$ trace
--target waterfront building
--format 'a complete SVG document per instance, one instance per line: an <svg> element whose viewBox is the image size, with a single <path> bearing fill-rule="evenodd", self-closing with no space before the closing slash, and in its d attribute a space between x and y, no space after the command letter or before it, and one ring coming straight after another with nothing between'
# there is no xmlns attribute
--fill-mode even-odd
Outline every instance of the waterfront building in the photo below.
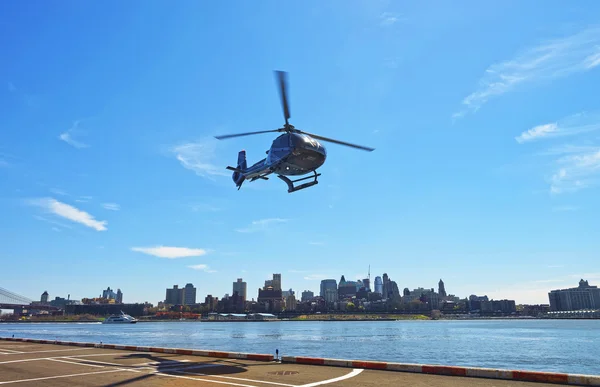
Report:
<svg viewBox="0 0 600 387"><path fill-rule="evenodd" d="M183 289L182 288L183 294L183 305L192 305L196 303L196 288L191 283L187 283Z"/></svg>
<svg viewBox="0 0 600 387"><path fill-rule="evenodd" d="M117 289L116 298L116 303L121 304L123 303L123 294L121 290L119 289Z"/></svg>
<svg viewBox="0 0 600 387"><path fill-rule="evenodd" d="M590 286L587 280L580 279L578 287L574 288L552 290L552 291L548 293L551 311L572 311L588 309L600 309L600 289L596 286Z"/></svg>
<svg viewBox="0 0 600 387"><path fill-rule="evenodd" d="M233 283L233 289L232 293L233 295L236 291L245 303L247 296L247 283L243 281L243 279L242 278L238 278L236 282Z"/></svg>
<svg viewBox="0 0 600 387"><path fill-rule="evenodd" d="M167 289L166 290L165 304L172 305L177 305L182 304L182 294L181 290L183 290L178 287L178 285L174 285L173 288Z"/></svg>
<svg viewBox="0 0 600 387"><path fill-rule="evenodd" d="M44 291L41 296L40 301L40 302L46 304L44 303L48 303L48 301L49 295L47 291Z"/></svg>

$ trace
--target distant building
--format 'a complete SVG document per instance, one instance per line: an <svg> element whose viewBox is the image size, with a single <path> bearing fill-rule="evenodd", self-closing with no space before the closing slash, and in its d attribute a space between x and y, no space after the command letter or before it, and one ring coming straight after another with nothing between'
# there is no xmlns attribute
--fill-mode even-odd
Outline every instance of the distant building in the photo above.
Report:
<svg viewBox="0 0 600 387"><path fill-rule="evenodd" d="M245 303L246 299L247 301L247 283L243 281L243 279L242 278L238 278L236 282L233 283L233 289L232 293L233 295L236 291Z"/></svg>
<svg viewBox="0 0 600 387"><path fill-rule="evenodd" d="M191 283L187 283L183 289L182 288L183 294L183 305L192 305L196 303L196 288Z"/></svg>
<svg viewBox="0 0 600 387"><path fill-rule="evenodd" d="M166 289L165 305L166 304L173 305L179 305L183 303L183 301L182 297L183 293L180 291L183 290L179 288L178 285L174 285L172 289Z"/></svg>
<svg viewBox="0 0 600 387"><path fill-rule="evenodd" d="M552 290L549 294L550 308L551 311L571 311L589 309L600 309L600 289L596 286L590 286L587 280L580 279L578 287L574 288Z"/></svg>
<svg viewBox="0 0 600 387"><path fill-rule="evenodd" d="M110 300L116 300L117 296L117 292L116 294L109 286L106 290L103 290L102 297L103 298Z"/></svg>
<svg viewBox="0 0 600 387"><path fill-rule="evenodd" d="M325 279L321 281L320 288L320 296L324 298L326 298L327 289L332 289L336 291L337 293L337 281L334 279Z"/></svg>
<svg viewBox="0 0 600 387"><path fill-rule="evenodd" d="M302 292L301 299L302 302L306 302L311 300L314 298L314 294L312 291L306 290Z"/></svg>
<svg viewBox="0 0 600 387"><path fill-rule="evenodd" d="M257 303L263 305L266 311L271 312L280 312L284 302L281 289L277 290L270 286L263 289L259 289L258 294Z"/></svg>
<svg viewBox="0 0 600 387"><path fill-rule="evenodd" d="M272 285L274 290L278 291L282 290L282 287L281 274L273 274Z"/></svg>
<svg viewBox="0 0 600 387"><path fill-rule="evenodd" d="M42 303L48 303L48 301L49 295L47 291L44 291L41 296L40 301Z"/></svg>
<svg viewBox="0 0 600 387"><path fill-rule="evenodd" d="M362 280L363 286L366 291L369 292L371 291L370 286L370 279L368 278L366 278Z"/></svg>
<svg viewBox="0 0 600 387"><path fill-rule="evenodd" d="M445 288L444 283L441 278L438 284L438 291L439 297L443 299L444 298L448 295L447 294Z"/></svg>
<svg viewBox="0 0 600 387"><path fill-rule="evenodd" d="M376 276L375 278L374 285L374 292L379 294L382 295L383 293L383 282L381 277L380 276Z"/></svg>
<svg viewBox="0 0 600 387"><path fill-rule="evenodd" d="M116 300L116 302L120 304L123 303L123 294L120 289L117 289Z"/></svg>

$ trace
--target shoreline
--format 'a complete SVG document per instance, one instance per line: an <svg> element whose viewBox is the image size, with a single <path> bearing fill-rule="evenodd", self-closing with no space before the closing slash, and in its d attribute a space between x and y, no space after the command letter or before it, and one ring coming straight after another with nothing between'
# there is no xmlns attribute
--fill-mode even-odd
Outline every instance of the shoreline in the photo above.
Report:
<svg viewBox="0 0 600 387"><path fill-rule="evenodd" d="M394 321L456 321L505 320L553 320L600 320L600 318L588 318L580 317L558 318L520 317L476 317L440 318L434 319L427 317L425 318L318 318L310 319L288 318L265 320L229 320L225 319L219 320L191 319L180 320L178 319L139 319L137 323L228 323L249 323L256 322L263 323L286 322L372 322L383 321L387 322ZM52 319L52 320L45 319L43 320L16 320L12 321L4 320L0 320L0 324L11 324L59 323L82 324L95 324L102 323L103 319L93 320Z"/></svg>

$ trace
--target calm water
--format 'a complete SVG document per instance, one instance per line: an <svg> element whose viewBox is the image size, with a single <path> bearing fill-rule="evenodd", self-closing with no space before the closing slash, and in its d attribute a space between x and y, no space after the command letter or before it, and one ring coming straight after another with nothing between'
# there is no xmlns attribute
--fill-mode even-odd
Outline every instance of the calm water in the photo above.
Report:
<svg viewBox="0 0 600 387"><path fill-rule="evenodd" d="M273 353L279 348L280 354L353 359L520 369L590 374L600 375L600 320L487 320L481 321L407 321L385 322L295 322L201 323L195 322L143 323L129 325L78 324L74 323L0 324L0 336L8 336L76 341L159 346L261 353Z"/></svg>

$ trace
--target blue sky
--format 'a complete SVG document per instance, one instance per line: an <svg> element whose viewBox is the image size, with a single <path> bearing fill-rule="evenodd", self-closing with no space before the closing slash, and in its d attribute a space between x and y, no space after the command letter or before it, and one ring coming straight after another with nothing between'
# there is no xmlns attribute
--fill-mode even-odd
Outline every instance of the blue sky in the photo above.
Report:
<svg viewBox="0 0 600 387"><path fill-rule="evenodd" d="M202 301L206 293L222 297L239 276L246 280L251 298L274 271L281 274L284 289L317 291L321 278L360 278L387 272L400 288L435 287L442 277L448 291L462 297L476 294L531 303L546 302L549 289L574 286L581 277L600 283L600 266L597 261L600 163L600 104L595 96L600 82L600 26L595 24L600 5L595 2L466 2L458 6L440 1L429 4L342 0L325 2L236 2L231 6L194 2L131 1L126 3L53 2L5 3L0 6L0 129L0 251L2 287L35 299L46 289L51 296L93 297L109 286L123 289L125 302L162 301L167 287L193 282ZM371 153L330 144L319 185L289 195L280 179L247 183L238 192L225 167L236 163L238 150L246 149L250 163L263 157L275 135L262 135L217 142L213 135L279 128L284 121L273 74L276 69L289 71L291 122L299 129L377 148Z"/></svg>

